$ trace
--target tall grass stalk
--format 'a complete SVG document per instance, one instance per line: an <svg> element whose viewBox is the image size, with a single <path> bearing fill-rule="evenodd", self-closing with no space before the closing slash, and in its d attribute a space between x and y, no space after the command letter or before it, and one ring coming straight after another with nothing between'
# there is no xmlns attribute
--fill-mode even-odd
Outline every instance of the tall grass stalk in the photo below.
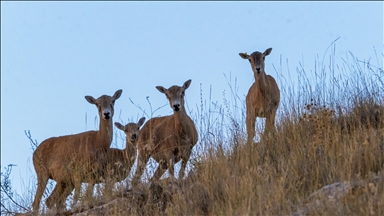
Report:
<svg viewBox="0 0 384 216"><path fill-rule="evenodd" d="M212 98L212 86L207 94L200 85L200 104L196 104L194 111L188 110L198 129L199 139L188 165L188 174L186 182L180 188L181 192L173 196L173 202L167 206L166 211L154 214L187 215L207 214L216 215L292 215L298 207L306 203L308 196L325 185L339 182L369 179L375 176L379 176L384 186L384 73L382 64L378 60L376 66L367 61L361 61L349 51L339 65L335 55L335 45L332 43L330 58L315 59L315 69L308 71L301 62L296 69L297 81L293 86L292 77L285 77L286 71L283 67L281 58L279 68L274 66L281 94L281 100L276 119L276 132L271 135L262 135L263 124L257 126L259 137L252 145L246 145L245 118L245 97L239 92L236 78L225 75L229 91L223 91L222 98ZM372 205L350 201L342 204L347 207L344 213L368 215L373 213L384 214L384 190L381 186L378 190L379 196ZM373 199L368 190L361 192L369 200ZM141 208L145 215L146 210L145 206L135 206L133 202L130 208ZM313 214L328 214L332 212L320 211ZM10 208L19 209L15 206L6 205ZM128 187L130 184L122 184L121 187ZM124 140L120 135L118 140Z"/></svg>

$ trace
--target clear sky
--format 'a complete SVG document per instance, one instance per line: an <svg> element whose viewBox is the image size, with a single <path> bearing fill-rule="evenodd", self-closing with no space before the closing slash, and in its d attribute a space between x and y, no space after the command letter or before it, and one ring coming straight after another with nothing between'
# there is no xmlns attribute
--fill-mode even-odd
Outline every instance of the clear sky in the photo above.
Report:
<svg viewBox="0 0 384 216"><path fill-rule="evenodd" d="M336 38L336 57L338 61L350 51L361 60L370 59L376 64L375 48L379 58L378 66L382 66L383 56L383 2L259 2L51 2L7 2L1 1L1 171L9 164L16 164L12 175L13 187L21 194L30 180L37 178L31 161L33 152L24 131L28 130L39 143L50 137L79 133L88 130L96 129L95 120L98 110L84 99L85 94L96 98L103 94L112 95L117 89L124 89L121 98L116 101L114 121L126 123L130 120L137 121L144 113L131 103L130 98L149 112L147 95L154 109L167 104L166 98L154 86L161 85L168 88L173 85L182 85L187 79L192 79L191 87L185 92L189 110L194 111L200 102L200 85L205 99L212 85L212 101L222 101L224 90L229 91L224 74L237 78L239 96L244 98L254 79L249 63L238 56L239 52L263 51L270 47L274 48L266 60L266 72L273 76L278 76L273 66L279 68L282 59L282 76L295 78L300 61L308 71L313 70L316 57L330 54L327 48ZM153 114L158 115L172 114L168 105ZM114 139L113 146L124 147L123 139Z"/></svg>

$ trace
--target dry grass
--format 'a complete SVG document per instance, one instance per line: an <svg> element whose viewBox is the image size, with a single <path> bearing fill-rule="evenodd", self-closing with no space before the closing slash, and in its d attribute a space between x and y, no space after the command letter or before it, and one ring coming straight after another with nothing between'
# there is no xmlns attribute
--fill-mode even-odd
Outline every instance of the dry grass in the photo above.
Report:
<svg viewBox="0 0 384 216"><path fill-rule="evenodd" d="M132 214L147 215L291 215L298 211L299 207L308 204L310 195L324 186L339 182L350 182L355 186L343 197L341 205L343 215L384 215L384 72L382 68L373 68L371 64L359 62L354 57L350 63L347 59L341 67L320 67L314 72L317 78L312 84L303 68L297 70L299 83L297 90L292 90L289 85L281 81L282 99L276 121L276 132L260 136L259 141L249 145L246 142L244 110L244 100L238 96L236 84L228 81L231 89L229 101L224 93L223 104L212 102L210 96L207 103L202 97L198 112L192 113L199 133L199 142L194 149L194 154L191 158L188 176L182 181L175 183L162 180L156 183L145 183L139 188L132 190L122 187L118 188L116 196L126 197L123 209ZM323 215L336 214L332 208L308 209L310 215ZM334 76L336 68L342 76ZM361 186L360 181L367 182L367 187ZM99 193L98 200L103 203L103 197Z"/></svg>
<svg viewBox="0 0 384 216"><path fill-rule="evenodd" d="M250 145L245 144L245 140L238 145L233 145L230 151L224 151L219 148L212 148L195 166L193 171L196 176L196 181L207 187L212 201L212 213L220 215L284 215L291 214L296 211L295 207L303 204L306 198L315 191L328 184L356 179L365 178L369 179L370 172L376 173L383 168L384 156L384 129L383 125L384 117L384 106L380 107L380 114L374 117L380 121L380 127L375 128L370 125L359 122L360 126L352 132L342 133L343 124L338 123L345 116L339 117L335 116L334 111L327 108L321 108L315 111L310 105L310 114L304 114L299 121L293 122L288 118L282 118L278 125L276 135L263 137L261 142ZM360 206L367 215L370 211L367 206ZM381 200L380 212L384 211L384 200ZM356 120L347 120L348 123L356 123ZM370 108L376 104L365 104ZM359 115L360 118L365 118L365 115ZM350 113L355 116L359 113Z"/></svg>
<svg viewBox="0 0 384 216"><path fill-rule="evenodd" d="M233 110L229 110L224 99L224 106L217 108L216 117L205 115L200 118L204 126L200 131L204 139L200 141L200 147L205 147L194 161L194 167L189 176L193 175L193 184L202 184L203 192L190 193L189 200L195 201L208 200L210 215L290 215L297 211L298 207L306 203L309 195L323 187L338 182L354 182L364 180L371 182L373 178L379 187L373 187L370 183L368 188L358 189L344 198L343 214L371 215L384 212L384 135L384 71L380 68L373 69L369 63L361 63L355 59L352 63L345 62L344 68L350 69L350 74L346 74L339 80L333 76L326 78L327 69L334 75L334 68L322 68L316 75L320 78L313 91L304 71L301 71L299 79L304 80L296 92L287 92L287 88L282 86L286 94L297 96L294 100L282 101L275 134L262 135L259 142L247 145L243 128L238 127L245 122ZM179 202L178 205L172 205L165 211L173 215L199 214L199 209L187 202ZM325 209L311 212L315 214L329 214L333 212ZM206 123L208 118L220 127ZM368 200L375 200L374 205L368 205ZM375 195L369 188L376 188ZM185 191L189 191L190 185L186 185ZM208 108L209 112L216 113Z"/></svg>

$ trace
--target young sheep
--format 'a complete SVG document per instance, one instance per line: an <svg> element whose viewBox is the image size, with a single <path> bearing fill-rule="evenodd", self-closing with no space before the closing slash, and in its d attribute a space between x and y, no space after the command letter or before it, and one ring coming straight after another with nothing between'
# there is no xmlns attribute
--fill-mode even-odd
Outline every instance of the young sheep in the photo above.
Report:
<svg viewBox="0 0 384 216"><path fill-rule="evenodd" d="M122 150L114 148L110 148L105 152L97 152L103 155L96 154L98 158L106 158L107 162L104 167L93 175L91 180L87 181L88 185L86 194L88 197L92 196L94 185L95 184L106 182L105 192L112 192L106 190L112 190L113 183L119 182L127 178L132 167L136 159L137 148L136 144L139 137L140 132L140 128L143 124L145 120L145 117L143 117L136 123L129 123L124 126L116 121L115 126L126 134L126 147ZM75 188L74 201L73 203L76 203L79 197L80 192L80 188Z"/></svg>
<svg viewBox="0 0 384 216"><path fill-rule="evenodd" d="M280 91L275 80L272 76L266 74L264 69L265 67L264 60L265 62L265 56L268 56L271 52L273 48L269 48L263 53L257 51L249 55L245 53L238 53L244 59L248 59L251 65L251 67L254 73L255 81L250 88L246 97L246 127L248 136L247 141L248 145L249 144L253 143L253 139L256 134L255 129L256 121L256 117L266 118L266 127L265 131L270 131L274 130L274 123L277 109L279 105L280 99Z"/></svg>

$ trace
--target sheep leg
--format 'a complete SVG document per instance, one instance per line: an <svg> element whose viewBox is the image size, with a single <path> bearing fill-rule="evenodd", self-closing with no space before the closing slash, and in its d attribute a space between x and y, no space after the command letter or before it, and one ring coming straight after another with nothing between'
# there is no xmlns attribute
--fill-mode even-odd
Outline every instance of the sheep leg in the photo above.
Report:
<svg viewBox="0 0 384 216"><path fill-rule="evenodd" d="M46 201L46 204L49 209L52 209L56 203L56 209L58 210L62 208L63 202L62 200L64 199L65 200L72 190L70 190L68 194L64 198L64 193L68 187L66 182L57 182L54 189ZM72 188L73 190L73 187Z"/></svg>
<svg viewBox="0 0 384 216"><path fill-rule="evenodd" d="M268 116L267 114L266 121L266 125L264 134L265 133L273 132L275 128L274 127L275 118L276 114L276 110L274 110L270 112Z"/></svg>
<svg viewBox="0 0 384 216"><path fill-rule="evenodd" d="M66 199L71 193L74 188L74 185L70 183L62 183L61 186L60 197L58 199L56 207L58 212L64 209L66 209L66 207L65 203Z"/></svg>
<svg viewBox="0 0 384 216"><path fill-rule="evenodd" d="M170 158L168 162L168 169L169 177L173 179L175 179L174 172L175 157L173 153L167 158ZM161 176L158 178L159 179Z"/></svg>
<svg viewBox="0 0 384 216"><path fill-rule="evenodd" d="M132 183L131 183L133 186L138 184L143 173L147 163L149 159L148 153L147 155L145 151L139 151L138 156L138 161L136 171L136 173L132 180Z"/></svg>
<svg viewBox="0 0 384 216"><path fill-rule="evenodd" d="M40 204L41 199L43 194L45 190L46 185L49 179L48 175L46 174L38 174L37 176L38 181L38 185L37 190L33 204L33 211L34 215L38 215Z"/></svg>
<svg viewBox="0 0 384 216"><path fill-rule="evenodd" d="M50 209L52 209L55 204L57 201L59 194L60 196L61 190L60 192L61 186L59 182L57 182L53 190L49 196L46 200L46 206Z"/></svg>
<svg viewBox="0 0 384 216"><path fill-rule="evenodd" d="M73 200L72 206L74 206L77 202L79 200L81 188L81 182L76 182L75 184L75 188Z"/></svg>
<svg viewBox="0 0 384 216"><path fill-rule="evenodd" d="M246 118L246 122L247 136L248 134L247 140L247 144L252 144L253 142L253 140L256 134L255 128L256 122L256 114L254 109L248 106L247 105Z"/></svg>
<svg viewBox="0 0 384 216"><path fill-rule="evenodd" d="M86 197L88 198L92 198L94 189L94 184L92 183L88 183L87 189L86 192Z"/></svg>
<svg viewBox="0 0 384 216"><path fill-rule="evenodd" d="M165 171L168 169L169 177L174 178L174 172L175 154L174 156L173 152L167 152L169 153L164 156L168 159L168 161L163 159L161 161L160 159L159 165L152 178L151 179L157 180L161 178Z"/></svg>
<svg viewBox="0 0 384 216"><path fill-rule="evenodd" d="M162 176L169 166L168 166L166 161L160 161L158 166L154 174L151 179L152 180L157 180L161 178L161 176Z"/></svg>
<svg viewBox="0 0 384 216"><path fill-rule="evenodd" d="M182 180L185 174L185 169L189 159L192 152L191 148L190 150L185 150L185 152L182 157L181 159L182 161L181 168L180 170L178 179L181 180Z"/></svg>

